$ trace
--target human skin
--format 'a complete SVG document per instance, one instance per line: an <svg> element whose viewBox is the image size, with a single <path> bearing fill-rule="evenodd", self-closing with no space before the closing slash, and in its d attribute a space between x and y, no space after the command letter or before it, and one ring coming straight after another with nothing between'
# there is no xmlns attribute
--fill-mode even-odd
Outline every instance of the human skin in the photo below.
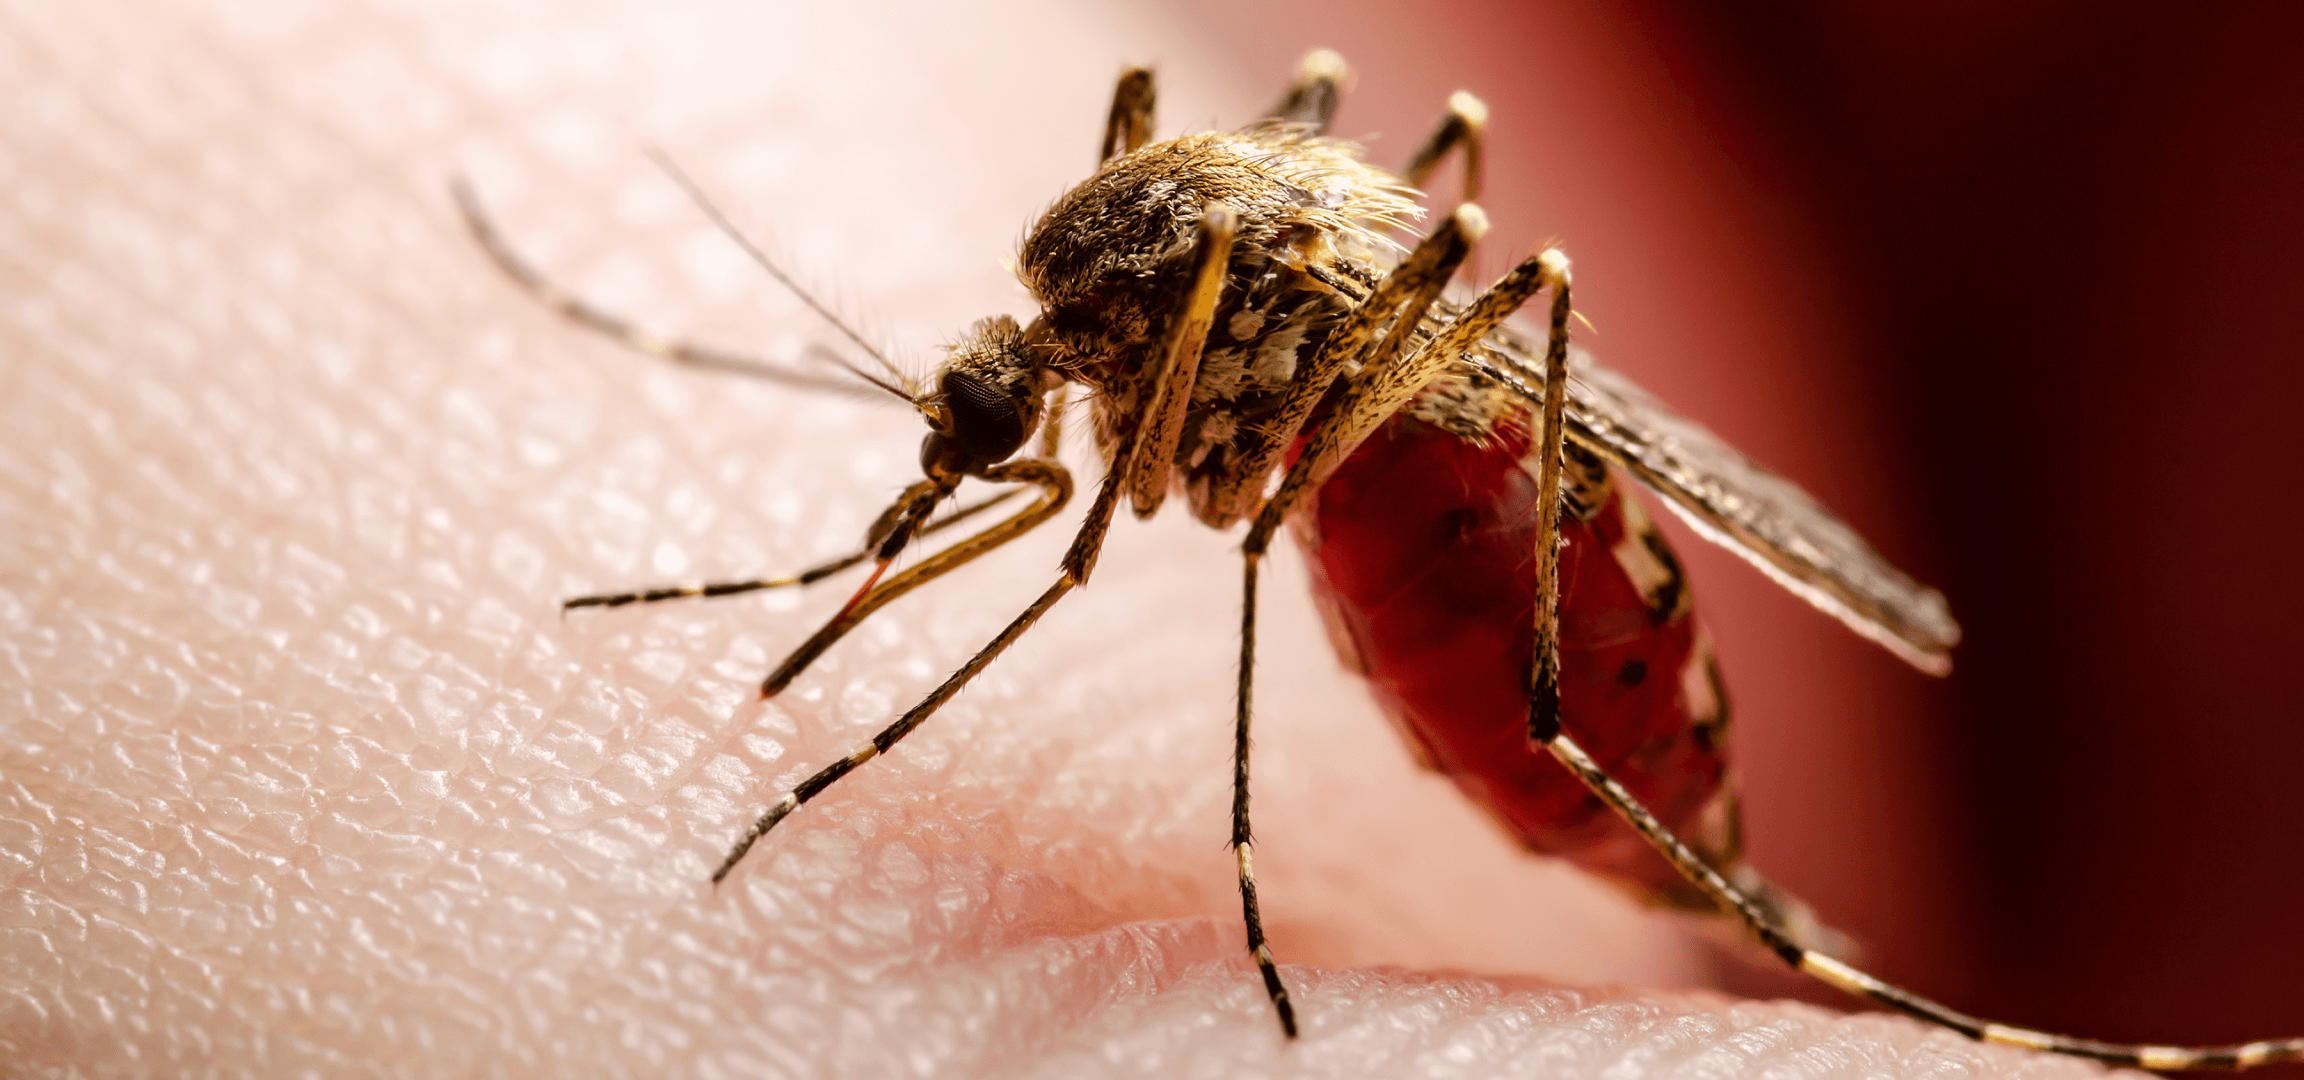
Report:
<svg viewBox="0 0 2304 1080"><path fill-rule="evenodd" d="M1158 19L1135 12L879 13L447 6L402 10L15 9L6 14L6 265L0 653L12 685L0 715L0 1054L34 1073L637 1073L1047 1075L1802 1075L2089 1071L2093 1067L1981 1046L1904 1021L1690 992L1715 959L1678 924L1512 848L1440 782L1418 773L1325 650L1286 554L1266 593L1256 810L1267 915L1307 1031L1285 1044L1241 951L1225 832L1236 541L1171 518L1118 529L1093 582L916 736L786 823L717 889L704 881L733 833L796 779L853 748L986 639L1046 581L1068 530L1058 524L876 617L773 704L753 700L757 678L839 600L840 591L558 616L559 598L591 589L792 569L845 551L914 468L918 421L898 410L674 369L589 337L546 313L486 264L453 215L446 179L468 173L516 239L571 282L662 327L779 356L832 335L743 264L639 153L660 144L914 365L976 316L1026 308L998 262L1030 215L1087 166L1110 77L1122 60L1160 59L1166 132L1249 116L1284 73L1225 71Z"/></svg>

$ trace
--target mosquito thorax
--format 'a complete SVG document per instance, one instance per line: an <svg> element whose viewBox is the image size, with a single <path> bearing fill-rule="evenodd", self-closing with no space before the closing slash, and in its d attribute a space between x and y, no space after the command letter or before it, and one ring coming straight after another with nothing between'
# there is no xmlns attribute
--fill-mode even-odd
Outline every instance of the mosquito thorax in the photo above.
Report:
<svg viewBox="0 0 2304 1080"><path fill-rule="evenodd" d="M1359 159L1357 146L1315 135L1300 125L1270 124L1238 132L1207 133L1154 143L1116 158L1060 198L1027 233L1018 261L1018 275L1044 307L1044 318L1065 353L1049 361L1097 380L1099 365L1119 362L1154 335L1175 303L1173 290L1205 207L1220 202L1234 209L1240 223L1232 260L1235 284L1249 286L1267 266L1324 267L1391 254L1390 230L1420 214L1407 188Z"/></svg>
<svg viewBox="0 0 2304 1080"><path fill-rule="evenodd" d="M1353 144L1316 135L1302 124L1267 123L1236 132L1205 133L1150 144L1115 158L1059 199L1028 232L1018 256L1018 277L1044 308L1032 331L1035 357L1091 388L1091 427L1107 462L1140 413L1135 377L1179 304L1201 219L1210 205L1226 205L1238 220L1225 284L1198 369L1173 465L1196 518L1221 528L1239 509L1214 493L1217 487L1262 487L1229 481L1243 455L1240 434L1265 420L1350 302L1337 288L1365 289L1394 257L1393 231L1422 213L1398 179L1363 162Z"/></svg>
<svg viewBox="0 0 2304 1080"><path fill-rule="evenodd" d="M921 446L922 466L929 474L975 474L1014 455L1040 424L1044 381L1026 345L1024 331L1013 318L1003 315L980 320L951 348L948 358L935 377L935 393L922 405L933 427Z"/></svg>

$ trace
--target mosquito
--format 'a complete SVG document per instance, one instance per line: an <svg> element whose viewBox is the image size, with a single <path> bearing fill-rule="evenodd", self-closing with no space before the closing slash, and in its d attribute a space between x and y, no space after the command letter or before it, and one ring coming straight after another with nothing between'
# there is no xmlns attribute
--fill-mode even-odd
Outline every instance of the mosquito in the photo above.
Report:
<svg viewBox="0 0 2304 1080"><path fill-rule="evenodd" d="M743 831L711 878L717 884L784 818L910 734L1091 575L1122 498L1144 519L1175 494L1210 528L1245 525L1231 835L1248 946L1285 1035L1297 1036L1296 1009L1263 936L1251 853L1249 759L1259 567L1283 525L1302 546L1331 641L1416 751L1535 852L1566 859L1653 904L1736 921L1790 966L1851 994L1985 1041L2159 1070L2241 1068L2304 1059L2304 1038L2198 1048L2109 1043L1974 1018L1879 979L1831 955L1835 936L1743 861L1735 789L1726 765L1726 696L1678 560L1621 479L1636 479L1705 537L1739 554L1791 591L1926 673L1945 674L1960 633L1941 596L1897 571L1811 498L1572 347L1569 260L1553 247L1529 256L1465 304L1441 294L1488 226L1479 205L1486 107L1461 92L1397 176L1365 162L1357 145L1327 136L1347 69L1334 52L1307 55L1283 98L1247 128L1154 141L1154 75L1132 67L1117 80L1095 173L1062 196L1025 235L1016 272L1042 309L1027 325L999 315L971 326L925 385L914 383L752 246L682 171L654 155L711 220L873 360L877 371L841 361L853 383L902 401L926 420L919 479L878 516L857 553L793 576L576 597L565 608L604 607L807 584L869 561L870 575L835 615L763 680L772 697L875 610L1049 520L1072 498L1073 479L1056 457L1058 423L1071 385L1085 387L1094 441L1107 469L1051 585L955 673L868 742L804 780ZM573 320L653 354L809 386L823 378L658 337L553 283L514 251L461 180L455 197L481 245L518 283ZM1452 154L1461 162L1464 200L1418 238L1419 191ZM891 574L897 556L1023 492L1032 502ZM968 479L1004 486L1000 496L933 517ZM1537 295L1549 296L1540 331L1506 322Z"/></svg>

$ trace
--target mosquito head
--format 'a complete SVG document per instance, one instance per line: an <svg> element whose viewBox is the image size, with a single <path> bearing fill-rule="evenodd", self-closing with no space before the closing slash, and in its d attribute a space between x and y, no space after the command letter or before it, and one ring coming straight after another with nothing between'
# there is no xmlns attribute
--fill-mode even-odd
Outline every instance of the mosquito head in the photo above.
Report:
<svg viewBox="0 0 2304 1080"><path fill-rule="evenodd" d="M1024 332L1012 317L998 316L978 321L951 349L949 358L937 373L934 391L918 404L932 427L921 448L922 467L931 477L974 474L1015 454L1039 426L1046 380L1027 347Z"/></svg>

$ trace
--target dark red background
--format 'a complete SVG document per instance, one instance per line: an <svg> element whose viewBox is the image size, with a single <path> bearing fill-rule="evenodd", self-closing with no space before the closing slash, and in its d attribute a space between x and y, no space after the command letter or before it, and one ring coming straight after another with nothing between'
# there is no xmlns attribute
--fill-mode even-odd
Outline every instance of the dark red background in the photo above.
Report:
<svg viewBox="0 0 2304 1080"><path fill-rule="evenodd" d="M1893 388L1892 435L1920 481L1912 490L1969 636L1936 737L1961 813L1947 825L1968 842L1964 876L1975 965L1961 995L1980 1008L2120 1037L2230 1039L2304 1032L2304 798L2297 778L2304 758L2299 487L2304 480L2304 301L2304 18L2216 5L1944 4L1892 6L1778 2L1742 6L1733 18L1695 3L1655 5L1695 46L1695 62L1762 127L1864 303L1869 356Z"/></svg>
<svg viewBox="0 0 2304 1080"><path fill-rule="evenodd" d="M1735 692L1754 860L1864 939L1881 973L1991 1017L2108 1038L2214 1042L2304 1033L2304 784L2304 680L2299 677L2304 419L2304 19L2281 7L2034 2L1858 4L1795 0L1720 5L1664 0L1574 11L1495 3L1435 14L1384 3L1277 4L1246 14L1194 0L1178 13L1248 71L1283 73L1307 45L1338 47L1360 72L1339 133L1380 133L1378 161L1403 154L1457 85L1475 90L1495 109L1490 271L1547 237L1574 254L1594 350L1822 496L1899 563L1945 590L1968 633L1951 680L1934 684L1810 614L1726 557L1689 551ZM1728 971L1729 984L1774 994L1785 984Z"/></svg>

